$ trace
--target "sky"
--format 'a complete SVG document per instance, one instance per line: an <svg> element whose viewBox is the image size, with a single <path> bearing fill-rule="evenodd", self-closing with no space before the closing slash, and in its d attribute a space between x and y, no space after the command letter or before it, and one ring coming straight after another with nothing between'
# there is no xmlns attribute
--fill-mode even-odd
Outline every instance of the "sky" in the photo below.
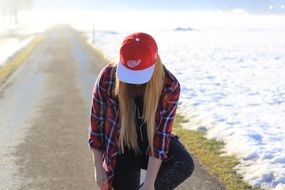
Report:
<svg viewBox="0 0 285 190"><path fill-rule="evenodd" d="M189 22L193 26L202 25L199 23L206 23L207 26L212 23L216 24L225 23L220 21L226 19L226 23L231 23L236 18L230 18L229 15L247 15L247 13L258 13L255 15L270 13L281 13L285 16L285 0L196 0L142 0L138 1L130 0L46 0L0 0L0 15L5 24L3 28L8 28L9 21L13 24L4 13L9 9L5 9L5 4L17 5L19 8L17 16L17 22L43 26L54 24L59 24L63 23L80 25L80 28L90 28L90 23L96 23L96 28L102 28L107 29L112 28L136 28L147 25L151 28L156 27L157 23L164 28L174 27L170 23L176 26L180 25L182 26ZM32 3L32 6L26 6L26 8L19 6L19 2L24 3ZM194 20L197 24L193 24ZM1 24L0 29L1 32Z"/></svg>
<svg viewBox="0 0 285 190"><path fill-rule="evenodd" d="M278 12L285 11L285 0L202 0L204 1L196 0L144 0L137 1L129 0L80 0L82 1L74 0L34 0L35 5L33 6L36 8L42 8L46 9L59 10L63 9L68 10L80 9L83 10L109 11L118 10L122 11L139 10L143 10L154 11L159 10L172 11L182 11L205 10L224 10L239 9L243 9L249 12L266 12L270 9L273 9Z"/></svg>

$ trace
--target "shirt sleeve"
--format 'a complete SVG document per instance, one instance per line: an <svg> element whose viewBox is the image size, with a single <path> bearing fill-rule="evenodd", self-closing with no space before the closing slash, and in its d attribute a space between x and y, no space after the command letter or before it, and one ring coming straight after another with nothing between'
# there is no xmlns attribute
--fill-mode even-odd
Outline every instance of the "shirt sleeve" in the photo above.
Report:
<svg viewBox="0 0 285 190"><path fill-rule="evenodd" d="M92 101L90 118L89 129L89 137L88 141L89 143L89 147L92 149L96 149L101 150L103 149L104 139L104 129L106 105L107 88L106 83L107 76L106 67L99 73L99 74L97 78L93 89L92 96Z"/></svg>
<svg viewBox="0 0 285 190"><path fill-rule="evenodd" d="M154 136L154 140L153 144L154 150L153 152L149 151L149 155L159 159L166 160L169 149L169 145L171 137L171 133L174 120L175 119L176 111L180 94L180 85L178 81L176 81L176 82L172 88L166 90L166 93L162 96L161 106L159 110L158 120L157 124L157 129Z"/></svg>

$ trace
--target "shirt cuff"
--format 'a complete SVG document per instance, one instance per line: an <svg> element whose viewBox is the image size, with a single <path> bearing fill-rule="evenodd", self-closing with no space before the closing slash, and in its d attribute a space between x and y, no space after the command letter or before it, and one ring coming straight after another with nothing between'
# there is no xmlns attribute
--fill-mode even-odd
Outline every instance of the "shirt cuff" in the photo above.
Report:
<svg viewBox="0 0 285 190"><path fill-rule="evenodd" d="M103 146L101 142L96 142L95 140L89 139L88 141L89 147L91 150L94 149L101 151L103 150Z"/></svg>
<svg viewBox="0 0 285 190"><path fill-rule="evenodd" d="M163 151L155 150L153 151L149 150L148 153L148 155L154 157L158 159L160 159L164 161L165 161L169 158L168 157L167 153Z"/></svg>

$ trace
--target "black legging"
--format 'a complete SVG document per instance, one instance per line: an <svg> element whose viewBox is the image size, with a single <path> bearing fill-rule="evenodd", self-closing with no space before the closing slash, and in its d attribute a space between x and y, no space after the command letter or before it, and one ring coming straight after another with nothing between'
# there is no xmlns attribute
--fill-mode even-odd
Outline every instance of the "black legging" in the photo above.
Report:
<svg viewBox="0 0 285 190"><path fill-rule="evenodd" d="M184 146L175 138L171 138L167 161L163 161L159 170L155 183L155 190L171 190L176 187L191 175L194 169L194 164L192 158L189 153L185 150ZM140 170L143 169L147 170L148 158L145 153L147 147L147 143L140 143L140 150L145 151L139 155L135 155L134 150L129 150L125 148L125 153L117 157L116 165L114 173L114 177L113 186L114 190L138 190L140 186Z"/></svg>

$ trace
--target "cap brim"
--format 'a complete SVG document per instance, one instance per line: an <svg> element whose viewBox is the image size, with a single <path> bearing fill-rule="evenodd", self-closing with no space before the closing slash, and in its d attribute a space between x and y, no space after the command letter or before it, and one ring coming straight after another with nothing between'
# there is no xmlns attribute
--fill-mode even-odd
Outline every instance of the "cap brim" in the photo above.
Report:
<svg viewBox="0 0 285 190"><path fill-rule="evenodd" d="M118 64L117 71L117 75L119 80L125 83L134 84L143 84L149 82L149 81L151 78L154 70L155 64L154 64L146 69L142 70L137 70L137 71L129 69L119 62Z"/></svg>

